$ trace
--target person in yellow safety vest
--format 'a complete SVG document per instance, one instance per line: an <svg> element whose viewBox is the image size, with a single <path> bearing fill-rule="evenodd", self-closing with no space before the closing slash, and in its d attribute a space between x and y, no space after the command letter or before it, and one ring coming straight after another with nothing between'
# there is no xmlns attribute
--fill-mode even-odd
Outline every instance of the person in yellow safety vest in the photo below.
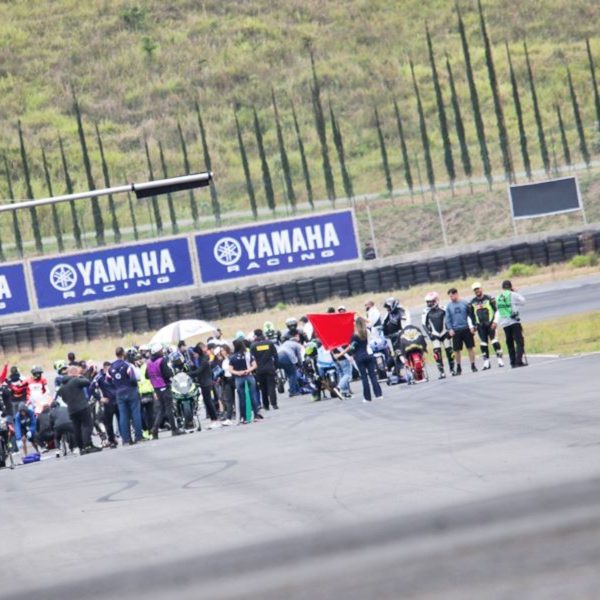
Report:
<svg viewBox="0 0 600 600"><path fill-rule="evenodd" d="M511 367L514 368L527 366L526 360L524 360L525 350L525 346L523 332L518 307L525 304L525 298L513 289L511 281L505 280L502 284L502 292L498 295L496 299L499 316L498 325L504 329Z"/></svg>
<svg viewBox="0 0 600 600"><path fill-rule="evenodd" d="M146 439L150 439L155 416L154 406L155 398L154 389L150 380L146 376L147 363L144 361L140 369L141 374L140 379L138 382L138 389L141 400L141 406L143 430L143 434Z"/></svg>

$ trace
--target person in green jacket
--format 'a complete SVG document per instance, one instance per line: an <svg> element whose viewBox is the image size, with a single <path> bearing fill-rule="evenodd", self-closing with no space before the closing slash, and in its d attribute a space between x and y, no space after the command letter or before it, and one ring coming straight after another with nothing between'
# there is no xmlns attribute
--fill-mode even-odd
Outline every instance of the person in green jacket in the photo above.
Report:
<svg viewBox="0 0 600 600"><path fill-rule="evenodd" d="M520 320L519 307L525 304L525 298L514 290L510 280L505 280L502 284L502 291L496 298L497 307L499 315L499 326L503 328L506 336L506 343L510 359L511 368L523 367L528 365L524 359L525 353L525 345L522 326Z"/></svg>

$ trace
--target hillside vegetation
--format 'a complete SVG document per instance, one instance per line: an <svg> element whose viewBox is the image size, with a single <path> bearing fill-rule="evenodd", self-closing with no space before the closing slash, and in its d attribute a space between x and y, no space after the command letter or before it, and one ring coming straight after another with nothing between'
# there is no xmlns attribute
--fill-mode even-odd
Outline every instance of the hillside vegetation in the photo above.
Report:
<svg viewBox="0 0 600 600"><path fill-rule="evenodd" d="M192 172L206 168L195 104L199 103L216 182L217 200L204 191L195 194L201 215L211 215L217 201L222 212L240 208L251 213L234 118L236 108L258 205L268 204L256 136L253 109L257 110L277 208L286 204L285 166L279 146L271 91L277 101L296 202L307 202L307 191L290 104L294 101L315 199L332 196L325 184L322 155L310 92L318 82L336 196L347 195L332 129L330 104L341 135L354 195L408 186L393 102L396 98L404 129L408 161L415 187L430 178L409 63L412 59L421 96L435 184L448 181L449 174L425 32L428 23L442 93L457 180L468 178L461 153L445 57L451 62L474 179L484 175L454 3L440 0L348 0L341 2L314 0L180 0L176 2L108 0L39 0L35 2L6 1L0 4L0 152L5 153L14 197L29 197L17 127L20 118L34 196L49 195L40 152L45 148L54 194L67 190L58 141L62 137L74 189L87 189L89 180L84 171L71 86L79 101L96 187L105 186L94 125L98 125L111 182L147 179L149 170L143 142L147 140L155 178L163 175L157 142L162 142L168 172L172 175L186 171L178 130L180 122ZM591 54L600 69L600 4L583 0L533 0L518 3L510 0L485 0L482 6L492 50L514 172L523 172L522 141L524 132L532 169L544 169L523 46L527 42L550 166L593 159L600 151L597 110L586 44L589 37ZM505 172L477 3L473 0L458 0L467 36L493 173ZM505 41L510 50L523 113L524 129L520 136L507 59ZM66 247L73 247L71 213L65 204L57 209ZM125 197L115 197L115 214L121 229L131 225L131 212ZM56 226L48 207L39 210L41 234L52 237ZM179 220L192 218L187 195L177 195L175 205ZM78 218L85 231L95 230L90 209L78 203ZM5 214L0 219L3 243L11 245L14 222ZM144 206L132 205L139 225L157 220ZM99 201L109 241L111 237L110 208L105 199ZM172 230L165 198L158 205L166 234ZM24 239L32 239L29 212L19 214ZM0 158L0 195L9 198L4 162ZM580 132L567 77L569 66L581 122ZM388 181L383 166L378 118L389 164ZM474 204L467 186L452 200ZM564 140L557 122L557 106L564 122ZM314 55L317 79L311 69L310 52ZM583 132L589 158L580 143ZM476 193L488 197L485 184Z"/></svg>

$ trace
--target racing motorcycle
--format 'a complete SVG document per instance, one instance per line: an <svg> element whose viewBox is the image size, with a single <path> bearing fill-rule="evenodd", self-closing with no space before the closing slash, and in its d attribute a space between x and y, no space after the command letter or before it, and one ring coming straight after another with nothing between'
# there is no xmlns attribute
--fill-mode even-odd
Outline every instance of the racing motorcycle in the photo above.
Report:
<svg viewBox="0 0 600 600"><path fill-rule="evenodd" d="M200 391L189 375L183 372L179 372L173 378L171 384L172 395L175 406L175 416L178 428L190 430L193 429L201 430L200 420L197 414L198 402Z"/></svg>

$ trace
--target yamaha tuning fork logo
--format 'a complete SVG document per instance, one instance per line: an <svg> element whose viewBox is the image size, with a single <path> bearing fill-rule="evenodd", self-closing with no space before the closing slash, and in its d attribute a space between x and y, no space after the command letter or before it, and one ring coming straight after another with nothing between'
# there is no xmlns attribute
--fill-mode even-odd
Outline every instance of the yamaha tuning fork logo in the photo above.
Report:
<svg viewBox="0 0 600 600"><path fill-rule="evenodd" d="M63 256L58 258L34 260L31 264L36 294L39 308L46 308L68 304L84 302L192 285L194 281L191 259L187 239L171 239L146 244L118 247L99 251Z"/></svg>
<svg viewBox="0 0 600 600"><path fill-rule="evenodd" d="M355 232L352 211L347 210L332 213L286 220L233 229L227 231L196 235L196 241L202 281L207 283L279 271L324 265L359 259L358 243Z"/></svg>

